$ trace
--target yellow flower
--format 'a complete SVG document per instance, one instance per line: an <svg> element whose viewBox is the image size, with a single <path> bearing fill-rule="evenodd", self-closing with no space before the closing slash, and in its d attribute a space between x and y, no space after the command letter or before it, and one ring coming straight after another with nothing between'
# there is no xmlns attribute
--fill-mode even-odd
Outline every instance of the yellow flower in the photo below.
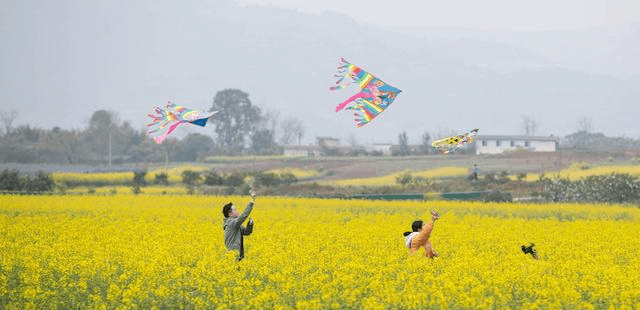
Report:
<svg viewBox="0 0 640 310"><path fill-rule="evenodd" d="M259 197L251 216L256 222L253 234L244 238L246 259L236 263L236 252L225 250L223 239L221 207L231 199L242 209L248 197L172 196L143 194L106 196L0 196L0 296L6 296L6 308L26 309L52 305L63 308L103 309L134 308L258 308L291 309L361 308L365 309L482 308L631 308L640 304L639 238L640 209L622 206L597 204L510 204L438 201L404 201L400 202ZM428 219L432 209L442 214L430 238L440 257L427 260L422 250L410 257L402 236L415 218ZM520 246L535 243L540 259L536 260L521 251Z"/></svg>

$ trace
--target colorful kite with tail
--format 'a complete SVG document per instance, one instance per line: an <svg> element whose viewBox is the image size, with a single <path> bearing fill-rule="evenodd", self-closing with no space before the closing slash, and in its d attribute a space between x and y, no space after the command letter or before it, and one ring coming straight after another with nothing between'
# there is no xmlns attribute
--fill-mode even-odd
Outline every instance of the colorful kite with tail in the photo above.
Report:
<svg viewBox="0 0 640 310"><path fill-rule="evenodd" d="M338 112L346 107L346 109L353 110L357 127L361 127L367 124L387 108L394 100L401 91L401 90L385 83L373 75L357 66L350 63L341 57L340 65L337 69L337 73L334 76L339 79L336 82L336 86L330 87L331 91L343 89L355 82L359 85L360 91L343 102L336 107L336 112Z"/></svg>
<svg viewBox="0 0 640 310"><path fill-rule="evenodd" d="M189 123L203 127L205 127L207 120L220 111L217 111L206 113L200 111L188 109L182 106L177 105L169 101L164 110L156 106L154 109L155 114L146 115L152 119L147 125L148 129L147 134L153 136L154 141L158 144L160 144L166 139L169 134L175 130L178 125L185 123Z"/></svg>

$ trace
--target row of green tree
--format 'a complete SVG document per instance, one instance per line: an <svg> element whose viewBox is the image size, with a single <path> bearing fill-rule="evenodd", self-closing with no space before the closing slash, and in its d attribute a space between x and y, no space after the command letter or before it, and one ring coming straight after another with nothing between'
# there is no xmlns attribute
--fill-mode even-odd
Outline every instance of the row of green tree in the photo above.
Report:
<svg viewBox="0 0 640 310"><path fill-rule="evenodd" d="M0 191L24 192L37 193L48 192L54 190L55 183L51 175L40 171L36 176L32 177L27 175L25 176L21 176L18 170L12 170L4 169L0 175Z"/></svg>
<svg viewBox="0 0 640 310"><path fill-rule="evenodd" d="M93 113L86 129L62 129L58 127L48 130L25 125L14 128L11 126L18 112L2 113L3 130L0 136L0 162L37 163L106 164L130 162L195 161L204 154L234 155L243 154L277 154L282 152L281 145L299 142L305 133L301 122L294 118L285 120L278 124L277 112L269 111L264 112L250 101L248 93L237 89L227 89L218 92L213 99L212 105L209 111L220 111L210 122L215 132L215 139L203 134L190 134L182 139L170 138L158 146L146 134L144 129L136 129L129 121L120 121L115 112L100 110ZM283 133L279 138L279 144L276 140L276 129Z"/></svg>
<svg viewBox="0 0 640 310"><path fill-rule="evenodd" d="M238 187L251 183L252 187L265 187L265 188L277 186L284 184L291 184L298 181L297 177L293 174L289 172L284 172L280 173L259 171L249 172L236 172L228 174L219 174L213 171L202 173L187 170L182 173L182 181L184 184L191 185L202 184L212 186L227 186Z"/></svg>
<svg viewBox="0 0 640 310"><path fill-rule="evenodd" d="M186 170L181 173L182 179L182 183L189 186L199 185L218 186L227 186L238 187L247 184L247 179L254 187L271 187L283 184L290 184L298 181L297 177L293 174L289 172L284 172L280 173L257 171L251 172L235 172L227 174L220 174L213 171L201 172ZM146 185L145 178L146 172L143 171L134 173L133 185L143 186ZM167 173L159 173L154 176L153 184L169 185Z"/></svg>

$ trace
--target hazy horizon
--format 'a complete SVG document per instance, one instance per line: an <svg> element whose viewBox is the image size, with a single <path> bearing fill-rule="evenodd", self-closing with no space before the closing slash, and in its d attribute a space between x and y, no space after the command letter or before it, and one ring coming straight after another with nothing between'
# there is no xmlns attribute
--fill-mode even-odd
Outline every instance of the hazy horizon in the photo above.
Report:
<svg viewBox="0 0 640 310"><path fill-rule="evenodd" d="M4 40L0 53L0 111L19 110L14 126L27 124L42 128L84 128L93 112L102 109L114 111L136 129L142 129L152 108L171 100L195 109L208 110L217 91L233 87L249 93L253 104L279 113L281 121L292 116L305 122L304 143L315 143L315 136L333 136L345 143L353 140L361 144L396 143L401 132L407 131L410 144L418 144L424 131L434 136L450 131L461 132L480 127L480 134L522 135L522 116L530 116L539 124L536 135L564 136L577 131L579 118L591 118L594 132L640 139L640 124L635 120L640 113L640 4L628 1L561 2L549 11L550 2L528 3L517 8L513 2L493 1L483 6L467 1L443 3L404 1L387 8L382 2L349 1L302 2L282 0L190 0L178 5L169 1L119 1L91 3L67 0L57 2L0 0L0 35ZM355 93L355 88L329 93L335 68L341 56L403 91L387 110L364 128L356 128L349 112L334 113L335 105ZM177 137L193 131L213 136L213 128L184 128L177 130Z"/></svg>
<svg viewBox="0 0 640 310"><path fill-rule="evenodd" d="M259 5L298 10L305 13L320 14L326 12L335 12L349 16L362 23L383 26L434 26L457 27L497 31L546 31L573 30L640 22L640 5L637 1L627 0L597 0L588 2L576 0L559 1L545 0L530 2L519 2L499 0L492 0L480 2L467 0L449 1L431 1L411 0L397 1L392 5L387 1L353 0L347 1L337 0L315 1L280 0L236 0L243 5Z"/></svg>

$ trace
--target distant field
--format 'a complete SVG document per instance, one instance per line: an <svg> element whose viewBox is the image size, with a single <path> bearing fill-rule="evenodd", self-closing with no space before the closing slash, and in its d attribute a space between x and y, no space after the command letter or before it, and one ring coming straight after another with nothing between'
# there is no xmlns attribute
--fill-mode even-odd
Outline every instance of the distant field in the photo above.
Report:
<svg viewBox="0 0 640 310"><path fill-rule="evenodd" d="M640 165L628 165L624 166L620 165L615 165L597 166L593 167L590 165L582 165L578 163L559 171L548 171L544 173L544 177L555 178L566 178L572 180L576 180L595 175L601 175L615 173L626 173L640 177ZM539 179L542 174L540 173L529 173L524 180L529 181L534 181ZM509 176L513 180L517 179L517 176Z"/></svg>
<svg viewBox="0 0 640 310"><path fill-rule="evenodd" d="M135 194L133 187L121 186L106 186L96 187L79 186L64 190L65 195L66 194L103 195L131 195ZM178 186L163 186L153 185L151 186L145 186L140 188L140 194L161 195L183 195L188 194L188 190L186 187Z"/></svg>
<svg viewBox="0 0 640 310"><path fill-rule="evenodd" d="M475 163L479 166L481 176L491 172L499 174L505 172L514 180L519 173L527 173L526 180L531 181L537 180L541 172L550 177L555 175L576 177L618 171L634 173L640 169L640 165L631 165L631 159L623 157L611 158L606 154L589 154L565 152L556 153L521 153L475 156L454 154L445 156L437 155L398 157L389 156L383 157L347 157L287 158L275 156L261 157L220 157L208 158L208 163L169 164L115 166L116 171L108 173L102 172L106 167L90 167L82 166L1 164L0 169L18 169L29 174L39 170L53 172L54 179L59 182L71 180L105 183L112 185L128 185L133 177L133 171L148 170L145 180L149 183L153 182L156 174L163 172L168 174L170 183L179 184L182 178L181 174L184 170L201 171L214 171L220 174L257 171L278 172L292 171L298 179L314 181L320 184L334 184L338 186L352 185L359 182L363 184L376 184L394 182L396 176L404 171L409 171L416 174L426 171L437 171L446 167L456 167L458 176L466 174ZM588 163L590 168L585 170L570 166L577 163Z"/></svg>
<svg viewBox="0 0 640 310"><path fill-rule="evenodd" d="M379 177L361 178L324 181L319 182L318 184L334 186L390 186L397 185L397 178L405 173L410 173L412 177L417 177L429 179L435 179L460 176L464 176L468 174L468 169L461 167L442 167L429 170L419 171L415 171L407 170Z"/></svg>
<svg viewBox="0 0 640 310"><path fill-rule="evenodd" d="M346 200L258 197L252 217L256 222L253 234L245 238L247 258L239 263L223 247L221 205L232 200L242 210L249 199L245 196L159 196L142 194L107 196L0 196L0 304L6 309L214 309L218 308L295 309L625 309L640 308L640 242L640 208L627 206L588 204L533 204ZM409 230L411 222L418 218L427 219L431 210L438 210L443 217L435 225L431 243L441 256L433 260L423 257L424 250L411 257L403 244L402 232ZM534 242L540 257L539 261L523 254L519 247Z"/></svg>
<svg viewBox="0 0 640 310"><path fill-rule="evenodd" d="M423 170L413 170L407 169L380 176L357 178L343 178L339 179L331 172L323 169L319 170L296 168L284 168L265 170L264 172L279 174L292 173L299 181L311 180L321 185L344 187L349 186L392 186L397 185L397 177L408 172L413 178L421 178L434 180L452 177L463 177L468 175L469 169L465 167L448 166ZM54 172L53 177L58 184L94 184L93 187L130 185L134 175L134 172L84 173ZM600 166L581 168L577 164L559 171L545 171L543 176L568 178L572 180L583 178L590 175L601 175L615 172L624 173L640 176L640 166L636 165L616 166ZM153 184L157 173L167 173L170 184L175 185L181 185L182 180L181 171L190 170L205 173L209 170L206 166L200 166L184 165L165 170L155 170L147 173L144 180L149 184ZM524 181L532 182L540 179L541 173L526 173ZM513 174L508 176L512 180L518 179L518 175ZM480 178L487 174L481 168ZM160 185L156 192L166 191Z"/></svg>
<svg viewBox="0 0 640 310"><path fill-rule="evenodd" d="M88 183L98 184L103 183L111 185L123 185L131 183L135 173L131 171L126 172L97 172L92 173L84 172L53 172L52 176L55 181L62 184L67 183L77 184ZM153 168L147 171L145 177L145 181L151 185L154 181L157 175L163 173L167 174L169 183L180 183L182 180L182 172L188 170L198 172L204 172L210 170L211 168L204 165L182 164L164 168Z"/></svg>

